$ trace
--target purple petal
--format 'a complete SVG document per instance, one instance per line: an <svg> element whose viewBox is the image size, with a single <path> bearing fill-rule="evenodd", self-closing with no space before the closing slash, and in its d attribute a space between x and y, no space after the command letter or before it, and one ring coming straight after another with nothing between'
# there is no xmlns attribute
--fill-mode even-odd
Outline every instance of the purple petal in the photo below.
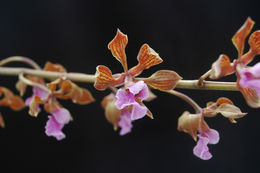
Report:
<svg viewBox="0 0 260 173"><path fill-rule="evenodd" d="M70 119L70 113L67 109L63 108L62 108L60 109L59 109L53 112L52 113L58 123L64 125L69 123Z"/></svg>
<svg viewBox="0 0 260 173"><path fill-rule="evenodd" d="M130 132L131 132L132 126L130 115L129 111L126 109L124 109L121 114L120 120L118 124L119 126L120 128L121 126L120 134L121 136L126 134Z"/></svg>
<svg viewBox="0 0 260 173"><path fill-rule="evenodd" d="M48 116L49 119L46 124L45 128L45 132L47 136L52 136L56 138L58 140L64 139L65 138L65 134L60 130L63 128L63 125L58 123L54 117L55 116Z"/></svg>
<svg viewBox="0 0 260 173"><path fill-rule="evenodd" d="M144 82L145 81L139 81L125 88L127 89L134 95L138 94L146 85Z"/></svg>
<svg viewBox="0 0 260 173"><path fill-rule="evenodd" d="M30 104L34 96L34 95L30 97L29 97L25 100L25 104L26 106L30 106Z"/></svg>
<svg viewBox="0 0 260 173"><path fill-rule="evenodd" d="M133 107L131 115L131 120L136 120L142 118L146 115L147 109L145 106L142 106L137 103L132 104L133 106Z"/></svg>
<svg viewBox="0 0 260 173"><path fill-rule="evenodd" d="M42 99L48 98L47 97L48 95L49 94L44 91L38 88L34 88L33 91L33 95L37 95L38 96Z"/></svg>
<svg viewBox="0 0 260 173"><path fill-rule="evenodd" d="M253 73L253 76L258 77L260 77L260 63L255 64L253 67L248 68L248 73L249 71L252 75Z"/></svg>
<svg viewBox="0 0 260 173"><path fill-rule="evenodd" d="M29 107L32 100L35 95L34 95L30 97L28 97L25 101L25 105ZM41 112L41 109L39 104L37 104L38 113Z"/></svg>
<svg viewBox="0 0 260 173"><path fill-rule="evenodd" d="M203 133L203 135L204 135L208 138L209 142L207 143L212 144L217 144L219 141L219 135L218 131L214 130L215 129L212 129L208 130L209 131Z"/></svg>
<svg viewBox="0 0 260 173"><path fill-rule="evenodd" d="M121 110L121 109L125 108L125 107L130 105L134 103L135 103L135 99L133 94L131 93L126 93L124 90L120 89L117 92L115 97L117 98L117 99L115 103L116 107Z"/></svg>
<svg viewBox="0 0 260 173"><path fill-rule="evenodd" d="M142 100L140 101L142 101L148 98L149 96L149 92L148 88L146 84L144 84L144 86L140 92L135 96L140 99Z"/></svg>
<svg viewBox="0 0 260 173"><path fill-rule="evenodd" d="M244 88L250 88L254 89L257 93L257 94L260 98L260 81L259 76L255 76L257 75L255 74L260 75L258 74L259 72L255 70L255 67L256 67L260 66L260 63L259 63L254 66L254 67L250 68L246 68L242 70L241 69L240 76L241 78L239 82L240 86ZM255 73L248 72L250 71L250 70Z"/></svg>
<svg viewBox="0 0 260 173"><path fill-rule="evenodd" d="M199 137L199 139L196 146L194 147L193 151L194 155L195 155L201 159L204 160L210 160L208 159L212 158L211 152L210 154L208 147L207 146L208 142L209 144L209 139L206 137L204 137L200 135L198 135Z"/></svg>

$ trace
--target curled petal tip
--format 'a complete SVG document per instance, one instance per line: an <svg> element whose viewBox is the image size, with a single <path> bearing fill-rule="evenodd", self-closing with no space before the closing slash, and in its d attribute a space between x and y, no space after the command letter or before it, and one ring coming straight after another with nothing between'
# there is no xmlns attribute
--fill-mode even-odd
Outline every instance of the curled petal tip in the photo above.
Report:
<svg viewBox="0 0 260 173"><path fill-rule="evenodd" d="M249 40L249 44L252 50L258 54L260 54L260 30L254 32L250 35Z"/></svg>
<svg viewBox="0 0 260 173"><path fill-rule="evenodd" d="M157 53L151 48L150 48L148 44L144 44L140 49L140 50L137 57L138 63L139 61L138 65L132 68L129 73L133 76L136 76L142 73L143 70L148 69L153 66L159 64L163 62L163 61L160 57L158 53Z"/></svg>
<svg viewBox="0 0 260 173"><path fill-rule="evenodd" d="M244 48L245 42L246 39L248 35L251 31L253 27L255 22L249 17L248 17L244 24L241 27L235 34L232 39L232 41L238 52L238 57L240 58L242 56Z"/></svg>
<svg viewBox="0 0 260 173"><path fill-rule="evenodd" d="M234 71L234 67L232 65L228 56L224 54L221 54L217 60L218 61L216 61L212 64L210 76L208 76L212 79L218 79L222 77L226 76L233 73Z"/></svg>
<svg viewBox="0 0 260 173"><path fill-rule="evenodd" d="M108 48L111 52L114 57L121 63L123 67L125 72L127 72L128 71L127 62L125 51L126 46L128 42L128 40L127 35L123 34L119 29L117 29L117 33L113 40L108 44Z"/></svg>

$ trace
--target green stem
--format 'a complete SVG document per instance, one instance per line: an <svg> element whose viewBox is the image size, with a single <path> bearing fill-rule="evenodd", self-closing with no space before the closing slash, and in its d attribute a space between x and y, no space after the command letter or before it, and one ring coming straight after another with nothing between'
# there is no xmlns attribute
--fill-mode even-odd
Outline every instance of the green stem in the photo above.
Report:
<svg viewBox="0 0 260 173"><path fill-rule="evenodd" d="M65 77L65 78L75 82L77 82L94 83L96 79L94 75L87 74L81 73L73 73L53 72L45 71L41 70L37 70L26 68L6 67L0 67L0 75L13 76L17 76L21 73L29 75L31 75L48 79L56 79L61 77ZM198 80L180 80L175 88L186 89L211 90L238 91L237 87L235 82L225 82L205 81L204 80L203 85L201 88L198 84Z"/></svg>

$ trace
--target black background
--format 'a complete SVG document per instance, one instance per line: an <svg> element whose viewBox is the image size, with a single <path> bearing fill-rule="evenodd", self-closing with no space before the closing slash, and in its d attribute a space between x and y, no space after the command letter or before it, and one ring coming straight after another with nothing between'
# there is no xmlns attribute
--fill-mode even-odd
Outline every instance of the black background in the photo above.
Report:
<svg viewBox="0 0 260 173"><path fill-rule="evenodd" d="M107 1L49 0L41 1L1 0L0 5L0 57L5 58L10 56L19 55L29 57L36 61L42 66L48 60L57 63L61 63L70 71L94 74L96 66L102 64L110 67L114 73L123 71L121 65L112 57L111 53L107 48L107 44L115 36L117 28L127 35L129 40L126 50L129 68L137 63L136 56L142 44L147 43L163 57L164 63L145 71L142 75L147 76L160 69L168 69L176 71L185 79L195 79L205 72L221 53L225 53L234 59L237 53L231 42L231 37L250 15L256 22L254 30L260 29L259 3L252 1L228 1L224 0L212 1L172 1L168 0L154 1ZM95 172L129 173L138 172L146 173L159 172L233 172L259 172L260 139L259 110L249 108L239 92L178 90L189 95L202 106L209 101L214 101L219 97L224 96L228 97L248 115L234 124L220 116L207 120L210 127L218 130L220 134L220 142L216 145L209 147L214 157L208 161L203 161L194 156L192 152L195 143L190 136L176 130L178 117L186 110L192 111L191 107L178 98L156 91L159 98L146 104L154 114L156 120L151 120L147 117L135 122L132 133L122 137L117 134L106 120L100 102L109 91L101 92L95 90L91 84L80 84L80 86L90 88L97 101L87 106L74 105L69 101L62 101L63 105L68 108L74 117L74 121L64 128L67 138L58 142L54 138L45 136L44 129L47 118L46 113L42 112L37 119L29 116L27 108L19 112L14 112L2 106L1 110L6 122L6 129L0 129L0 168L1 172ZM6 86L14 90L14 85L18 78L1 76L0 81L2 86ZM228 77L223 80L235 80L235 77ZM24 65L15 63L10 66ZM25 95L29 96L30 92Z"/></svg>

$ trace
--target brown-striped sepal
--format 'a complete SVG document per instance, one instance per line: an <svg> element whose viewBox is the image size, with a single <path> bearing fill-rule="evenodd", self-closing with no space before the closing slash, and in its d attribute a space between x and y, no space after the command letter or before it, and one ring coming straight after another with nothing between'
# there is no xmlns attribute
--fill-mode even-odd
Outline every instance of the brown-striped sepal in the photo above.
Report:
<svg viewBox="0 0 260 173"><path fill-rule="evenodd" d="M43 69L44 71L59 72L67 72L67 70L60 64L55 64L48 61L48 63L47 61Z"/></svg>
<svg viewBox="0 0 260 173"><path fill-rule="evenodd" d="M124 83L124 74L121 74L119 78L115 79L112 75L112 74L111 70L107 67L103 65L98 65L96 69L97 69L96 74L96 80L94 84L94 87L98 90L104 90L110 87L116 86L121 84Z"/></svg>
<svg viewBox="0 0 260 173"><path fill-rule="evenodd" d="M19 96L15 95L8 89L4 87L0 87L0 95L2 98L0 101L0 105L3 106L7 106L11 108L13 110L18 111L24 108L25 106L24 102Z"/></svg>
<svg viewBox="0 0 260 173"><path fill-rule="evenodd" d="M125 52L126 44L127 46L128 40L127 35L123 34L118 28L117 33L113 40L108 44L108 48L116 59L121 63L123 67L125 72L129 71L128 70L127 64L127 60Z"/></svg>
<svg viewBox="0 0 260 173"><path fill-rule="evenodd" d="M215 61L212 65L210 75L209 77L212 79L218 79L225 76L229 75L235 72L233 65L232 65L228 56L224 54L221 54L217 60L218 61Z"/></svg>
<svg viewBox="0 0 260 173"><path fill-rule="evenodd" d="M141 74L144 69L148 69L152 66L162 63L163 61L160 57L158 53L157 53L151 48L150 48L148 44L144 44L140 49L140 50L137 57L138 63L138 65L137 65L131 69L129 73L133 76L137 76L137 75Z"/></svg>
<svg viewBox="0 0 260 173"><path fill-rule="evenodd" d="M249 17L248 17L244 24L242 26L235 34L232 39L232 41L238 52L238 58L240 58L242 56L244 48L245 42L246 39L248 35L251 31L253 27L255 22Z"/></svg>
<svg viewBox="0 0 260 173"><path fill-rule="evenodd" d="M148 78L144 79L143 81L153 88L160 90L171 90L175 88L179 80L180 81L182 78L176 72L168 70L159 70L153 74Z"/></svg>

